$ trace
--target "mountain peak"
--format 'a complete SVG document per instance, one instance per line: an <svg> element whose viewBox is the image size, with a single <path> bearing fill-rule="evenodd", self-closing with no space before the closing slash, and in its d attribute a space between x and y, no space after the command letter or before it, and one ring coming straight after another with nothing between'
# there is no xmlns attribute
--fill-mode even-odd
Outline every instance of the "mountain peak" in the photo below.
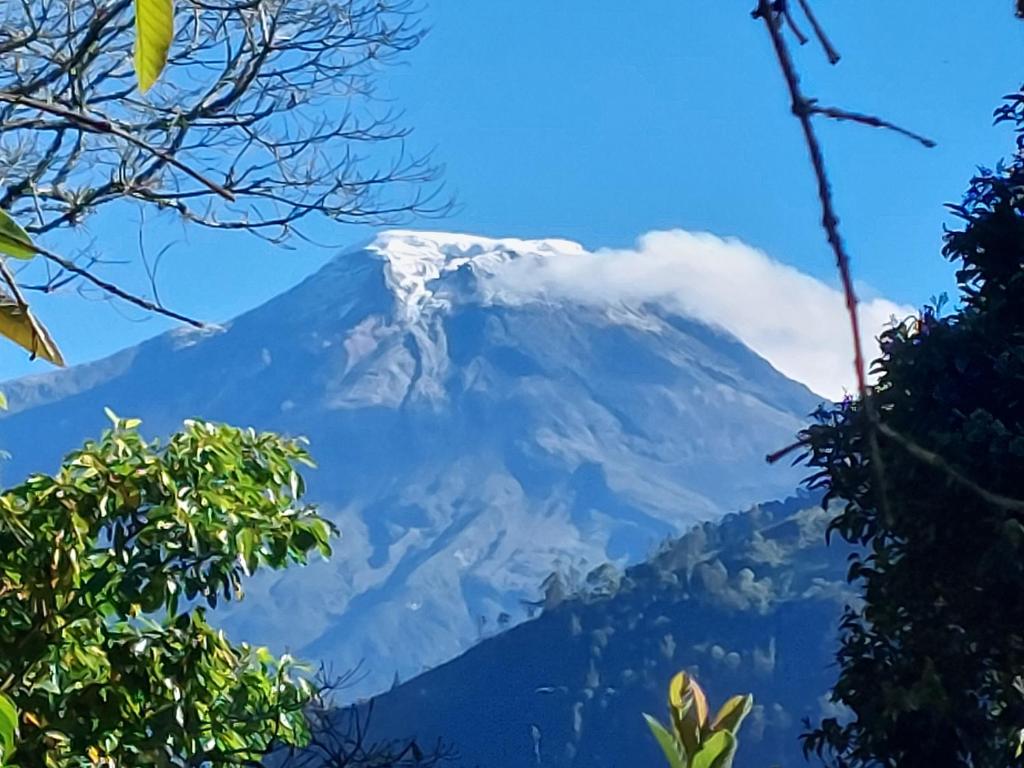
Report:
<svg viewBox="0 0 1024 768"><path fill-rule="evenodd" d="M434 302L434 293L429 284L468 265L475 274L492 276L497 267L517 259L543 260L552 256L584 255L586 251L579 243L562 239L542 239L492 238L468 234L406 230L388 230L377 235L371 243L361 249L376 255L385 262L385 281L395 297L400 313L407 320L412 321L420 318L425 308Z"/></svg>
<svg viewBox="0 0 1024 768"><path fill-rule="evenodd" d="M624 289L626 280L605 281L619 290L580 295L570 290L599 268L598 257L575 243L401 231L384 233L216 333L172 332L95 364L4 387L13 406L3 417L3 445L13 456L3 467L11 479L54 467L60 455L105 427L104 405L143 421L147 436L165 435L192 416L308 437L321 470L309 475L309 494L345 533L331 561L254 580L244 602L217 612L230 630L247 641L290 649L343 670L364 661L372 671L358 690L364 694L388 685L396 666L402 678L456 655L477 638L483 621L523 619L520 600L535 598L537 586L556 568L635 563L661 539L754 501L787 493L799 482L799 470L766 466L762 456L790 441L819 400L726 332Z"/></svg>

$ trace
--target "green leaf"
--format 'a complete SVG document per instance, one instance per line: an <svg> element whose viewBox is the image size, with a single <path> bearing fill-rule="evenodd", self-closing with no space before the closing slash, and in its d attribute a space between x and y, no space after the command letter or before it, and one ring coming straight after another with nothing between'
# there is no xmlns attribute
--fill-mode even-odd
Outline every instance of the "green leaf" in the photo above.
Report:
<svg viewBox="0 0 1024 768"><path fill-rule="evenodd" d="M140 90L145 93L158 79L165 66L174 34L173 21L173 0L135 0L135 18L136 36L134 58L135 68Z"/></svg>
<svg viewBox="0 0 1024 768"><path fill-rule="evenodd" d="M752 709L753 697L749 695L737 695L730 698L720 709L711 726L712 731L727 730L735 736L742 722Z"/></svg>
<svg viewBox="0 0 1024 768"><path fill-rule="evenodd" d="M662 749L671 768L686 768L686 758L681 747L672 734L659 722L649 715L643 714L645 720Z"/></svg>
<svg viewBox="0 0 1024 768"><path fill-rule="evenodd" d="M65 363L59 350L47 331L32 314L27 307L23 307L10 297L0 296L0 334L29 351L33 357L40 357L56 365L63 367Z"/></svg>
<svg viewBox="0 0 1024 768"><path fill-rule="evenodd" d="M15 746L15 737L17 732L18 718L17 710L11 699L4 694L0 693L0 747L2 751L0 758L5 765L13 753Z"/></svg>
<svg viewBox="0 0 1024 768"><path fill-rule="evenodd" d="M692 758L690 768L730 768L737 748L737 742L734 736L728 731L723 730L715 733L702 742L700 749Z"/></svg>
<svg viewBox="0 0 1024 768"><path fill-rule="evenodd" d="M21 259L32 259L36 254L36 250L29 235L9 215L6 211L0 210L0 252Z"/></svg>

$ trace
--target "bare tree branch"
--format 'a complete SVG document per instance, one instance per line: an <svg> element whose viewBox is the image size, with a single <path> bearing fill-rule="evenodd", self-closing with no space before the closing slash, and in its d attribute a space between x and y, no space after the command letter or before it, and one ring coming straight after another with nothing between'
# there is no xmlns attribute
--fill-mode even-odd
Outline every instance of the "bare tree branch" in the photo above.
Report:
<svg viewBox="0 0 1024 768"><path fill-rule="evenodd" d="M369 734L376 702L372 700L364 704L341 707L334 706L333 699L336 692L345 686L345 680L328 680L322 672L320 689L313 705L308 711L312 736L309 744L305 748L288 750L281 759L273 762L279 768L434 768L455 762L459 755L452 746L440 741L424 746L411 734L409 738L398 740L372 738Z"/></svg>
<svg viewBox="0 0 1024 768"><path fill-rule="evenodd" d="M904 128L884 119L874 116L834 107L821 106L815 100L811 100L807 106L812 114L819 115L840 121L848 121L871 127L889 130L915 141L927 148L933 148L938 145L935 141L915 132Z"/></svg>
<svg viewBox="0 0 1024 768"><path fill-rule="evenodd" d="M428 156L408 154L402 115L375 94L375 82L382 71L417 46L424 35L413 0L180 0L176 5L176 35L163 79L144 95L138 93L131 61L134 36L132 0L13 0L0 4L0 204L35 238L79 225L105 210L119 222L144 219L134 211L151 209L163 216L145 218L149 224L168 216L209 229L247 232L275 244L306 237L305 224L317 218L343 223L391 224L418 215L441 215L451 207L438 186L439 169ZM91 273L106 261L88 258L82 253L20 271L26 285L52 291L84 278L100 288L112 282Z"/></svg>
<svg viewBox="0 0 1024 768"><path fill-rule="evenodd" d="M171 154L150 144L108 120L79 113L64 107L17 94L0 92L0 101L22 106L62 117L71 124L79 127L88 132L109 134L142 149L166 163L172 165L201 183L215 193L230 201L235 201L235 195L218 184L210 180Z"/></svg>
<svg viewBox="0 0 1024 768"><path fill-rule="evenodd" d="M203 330L207 325L198 320L169 309L157 303L131 293L110 282L104 280L85 267L80 266L73 261L35 244L33 248L38 255L59 266L64 270L91 283L106 293L136 306L146 311L161 315L192 326ZM16 284L5 262L0 258L0 272L6 281L10 274L10 285L14 288ZM33 286L34 289L49 292L53 291L52 284L41 286ZM20 305L24 308L29 307L20 292L15 295Z"/></svg>
<svg viewBox="0 0 1024 768"><path fill-rule="evenodd" d="M821 222L833 253L840 278L853 339L854 363L858 392L863 399L868 395L863 349L857 306L858 302L850 268L850 260L839 232L837 216L822 149L814 127L812 118L814 113L810 101L802 92L798 75L782 31L777 13L777 4L766 0L760 0L754 16L763 21L771 39L775 53L789 92L792 112L799 121L814 171L822 214Z"/></svg>
<svg viewBox="0 0 1024 768"><path fill-rule="evenodd" d="M853 282L849 256L839 231L834 199L821 145L814 127L813 116L819 115L838 120L891 130L914 140L927 147L935 147L934 141L878 117L834 107L824 107L803 93L798 74L783 32L781 21L788 13L786 0L760 0L752 16L763 21L768 32L790 96L792 112L800 123L817 184L818 195L822 213L821 222L833 254L840 279L853 340L854 364L858 393L865 401L868 396L866 369L857 308L858 300ZM839 59L806 0L800 0L801 7L814 28L815 32L833 63ZM788 448L769 456L769 460L773 461L788 453Z"/></svg>
<svg viewBox="0 0 1024 768"><path fill-rule="evenodd" d="M799 0L801 9L811 25L814 33L826 55L830 63L834 65L838 63L841 59L840 55L833 45L818 21L809 4L809 0ZM783 0L783 7L787 6L785 0Z"/></svg>

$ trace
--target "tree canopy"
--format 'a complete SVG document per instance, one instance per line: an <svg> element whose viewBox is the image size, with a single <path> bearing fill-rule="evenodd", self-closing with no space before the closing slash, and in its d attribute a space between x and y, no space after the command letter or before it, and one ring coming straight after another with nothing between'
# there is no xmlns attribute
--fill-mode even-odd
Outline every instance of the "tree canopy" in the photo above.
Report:
<svg viewBox="0 0 1024 768"><path fill-rule="evenodd" d="M136 420L116 420L102 438L69 455L57 475L37 474L0 495L0 691L16 711L18 733L12 757L8 744L3 759L24 766L162 766L251 764L274 744L302 744L309 734L305 708L315 693L308 676L289 656L275 657L267 649L233 643L207 620L206 609L242 596L243 581L261 569L306 563L312 554L328 555L333 526L301 501L304 483L296 468L310 461L301 443L272 435L193 421L163 444L147 442L138 433Z"/></svg>

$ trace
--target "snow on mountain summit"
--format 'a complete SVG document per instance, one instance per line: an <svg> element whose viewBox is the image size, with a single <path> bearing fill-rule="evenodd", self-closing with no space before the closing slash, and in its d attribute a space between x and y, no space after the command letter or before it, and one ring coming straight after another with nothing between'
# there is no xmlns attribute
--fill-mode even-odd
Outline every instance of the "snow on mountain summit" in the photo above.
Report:
<svg viewBox="0 0 1024 768"><path fill-rule="evenodd" d="M610 322L658 331L661 326L656 317L658 309L685 316L727 332L758 353L783 373L821 394L837 399L854 384L848 341L848 320L840 291L734 238L722 238L709 233L676 231L646 233L631 248L603 248L590 251L577 243L560 239L531 240L503 239L434 232L396 231L383 233L365 249L384 260L386 276L399 313L408 321L421 321L433 311L447 311L454 302L517 306L529 303L584 305L600 310ZM915 310L877 296L861 302L859 309L866 350L877 349L875 338L893 317L905 317Z"/></svg>
<svg viewBox="0 0 1024 768"><path fill-rule="evenodd" d="M542 260L547 257L582 255L587 253L581 244L572 241L559 239L528 240L513 238L492 238L466 234L404 230L389 230L379 234L365 249L385 261L385 280L395 296L401 313L410 321L419 318L423 311L435 298L429 284L468 265L479 276L493 276L496 269L514 259L529 259Z"/></svg>

